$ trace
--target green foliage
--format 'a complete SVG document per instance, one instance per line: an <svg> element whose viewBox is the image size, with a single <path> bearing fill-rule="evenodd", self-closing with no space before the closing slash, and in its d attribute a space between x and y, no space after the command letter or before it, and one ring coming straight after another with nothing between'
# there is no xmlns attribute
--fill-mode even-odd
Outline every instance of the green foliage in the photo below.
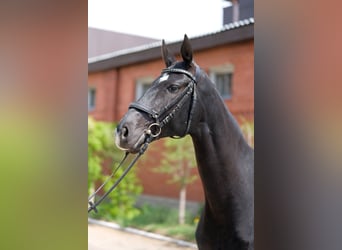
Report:
<svg viewBox="0 0 342 250"><path fill-rule="evenodd" d="M88 118L88 194L94 189L95 182L101 180L102 176L101 172L103 160L107 157L112 158L114 149L113 139L111 135L115 125L107 123L94 121L92 118Z"/></svg>
<svg viewBox="0 0 342 250"><path fill-rule="evenodd" d="M195 156L192 141L190 136L185 136L187 137L178 140L172 139L165 139L165 151L163 151L161 165L153 170L156 172L163 173L170 175L169 183L177 183L180 187L184 187L189 184L196 180L197 176L191 173L191 169L196 167Z"/></svg>
<svg viewBox="0 0 342 250"><path fill-rule="evenodd" d="M193 145L190 135L186 137L178 140L172 139L167 139L165 142L165 149L162 154L162 160L160 166L154 169L155 172L164 173L170 176L168 182L177 184L179 187L179 209L178 220L179 224L185 224L186 202L186 191L187 185L192 183L197 179L197 175L192 173L192 169L196 167Z"/></svg>
<svg viewBox="0 0 342 250"><path fill-rule="evenodd" d="M186 224L180 225L178 223L178 212L176 208L172 208L163 206L152 205L144 204L140 209L140 214L133 219L125 222L125 226L135 227L146 231L153 232L173 237L184 240L191 241L195 242L195 231L197 226L197 222L196 218L200 215L195 215L188 213L186 215Z"/></svg>
<svg viewBox="0 0 342 250"><path fill-rule="evenodd" d="M132 219L141 213L135 206L137 196L142 192L142 187L139 183L138 179L136 176L135 169L132 169L125 177L120 183L115 190L111 192L109 196L109 200L100 205L98 209L98 216L105 219L110 220L116 220L121 223L124 223L124 221ZM114 182L116 180L120 177L123 172L123 169L119 169L112 180L104 187L107 192Z"/></svg>
<svg viewBox="0 0 342 250"><path fill-rule="evenodd" d="M152 224L174 224L174 222L178 220L177 219L178 213L176 209L173 209L169 207L163 206L154 206L147 204L145 204L140 208L141 214L129 222L130 225L142 226L146 226Z"/></svg>
<svg viewBox="0 0 342 250"><path fill-rule="evenodd" d="M103 174L102 167L105 160L109 160L112 162L119 162L124 154L124 153L115 147L113 137L113 132L115 128L115 124L95 121L91 118L88 118L88 195L95 191L95 184L102 183L109 177ZM142 186L140 185L134 169L134 167L120 183L115 190L111 192L107 199L99 205L97 214L91 213L90 215L97 218L114 219L131 219L138 215L139 211L134 205L137 197L142 191ZM124 170L121 168L116 173L112 179L105 185L104 190L107 191L120 176ZM115 167L118 165L114 163Z"/></svg>
<svg viewBox="0 0 342 250"><path fill-rule="evenodd" d="M195 242L195 233L196 227L193 225L185 224L181 225L177 224L179 225L174 225L167 228L166 234L169 236L174 237L179 239L184 240Z"/></svg>
<svg viewBox="0 0 342 250"><path fill-rule="evenodd" d="M242 122L241 129L246 139L248 144L252 147L254 147L254 121L249 121L243 117L241 117Z"/></svg>

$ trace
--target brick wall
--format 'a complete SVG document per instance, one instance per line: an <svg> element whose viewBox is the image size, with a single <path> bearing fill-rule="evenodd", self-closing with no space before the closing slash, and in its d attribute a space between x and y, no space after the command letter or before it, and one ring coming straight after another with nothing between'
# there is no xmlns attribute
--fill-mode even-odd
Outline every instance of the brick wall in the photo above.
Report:
<svg viewBox="0 0 342 250"><path fill-rule="evenodd" d="M116 89L118 84L117 79L118 75L117 70L113 69L113 70L91 74L88 77L88 86L96 89L95 109L88 113L97 120L104 121L108 121L110 122L115 120L114 116L116 109L115 105L118 97Z"/></svg>

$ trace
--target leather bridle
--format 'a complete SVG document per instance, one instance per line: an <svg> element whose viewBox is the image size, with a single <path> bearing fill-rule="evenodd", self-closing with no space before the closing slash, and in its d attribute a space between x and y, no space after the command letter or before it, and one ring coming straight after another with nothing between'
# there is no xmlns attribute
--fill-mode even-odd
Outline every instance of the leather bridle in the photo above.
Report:
<svg viewBox="0 0 342 250"><path fill-rule="evenodd" d="M146 131L148 133L155 138L159 136L163 127L173 119L178 110L182 107L189 97L191 97L190 107L189 109L186 128L182 136L179 137L183 137L188 133L190 129L195 105L197 100L196 90L197 78L199 70L197 66L195 76L186 70L174 68L167 68L162 70L162 74L167 73L178 74L182 74L187 76L190 80L190 81L182 93L169 104L164 107L159 111L148 107L138 102L134 102L129 105L129 109L134 109L140 112L147 113L153 122Z"/></svg>
<svg viewBox="0 0 342 250"><path fill-rule="evenodd" d="M127 152L118 166L113 171L111 175L107 179L93 194L88 197L88 213L93 210L97 213L97 207L117 186L126 175L140 157L147 149L149 144L161 134L162 128L174 118L176 113L191 96L190 108L189 109L186 128L182 136L183 138L189 131L191 126L192 118L197 99L196 88L197 81L196 78L199 74L199 69L196 65L196 71L195 76L186 70L173 68L167 68L162 70L162 74L166 73L183 74L190 78L190 81L182 93L169 104L159 111L156 111L138 102L134 102L129 105L129 109L134 109L140 112L147 113L153 121L145 131L146 138L144 143L141 147L137 156L132 161L122 174L105 194L100 197L98 201L94 203L92 200L96 195L114 175L123 164L129 153Z"/></svg>

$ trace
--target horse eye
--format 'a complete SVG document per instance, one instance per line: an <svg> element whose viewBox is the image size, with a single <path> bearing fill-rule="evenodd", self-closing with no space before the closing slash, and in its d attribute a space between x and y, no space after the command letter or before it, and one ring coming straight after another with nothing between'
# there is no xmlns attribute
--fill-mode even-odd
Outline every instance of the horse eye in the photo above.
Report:
<svg viewBox="0 0 342 250"><path fill-rule="evenodd" d="M169 92L173 93L177 91L178 89L179 91L179 86L175 85L172 85L167 88Z"/></svg>

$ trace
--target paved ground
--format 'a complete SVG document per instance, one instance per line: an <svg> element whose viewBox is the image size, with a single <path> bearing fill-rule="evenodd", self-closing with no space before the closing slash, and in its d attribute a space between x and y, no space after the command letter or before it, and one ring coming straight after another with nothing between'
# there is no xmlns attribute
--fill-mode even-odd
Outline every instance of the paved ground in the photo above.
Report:
<svg viewBox="0 0 342 250"><path fill-rule="evenodd" d="M119 230L93 224L88 224L88 250L194 250L194 248L184 247L178 245L174 243L153 239L148 238L143 236L137 235Z"/></svg>

